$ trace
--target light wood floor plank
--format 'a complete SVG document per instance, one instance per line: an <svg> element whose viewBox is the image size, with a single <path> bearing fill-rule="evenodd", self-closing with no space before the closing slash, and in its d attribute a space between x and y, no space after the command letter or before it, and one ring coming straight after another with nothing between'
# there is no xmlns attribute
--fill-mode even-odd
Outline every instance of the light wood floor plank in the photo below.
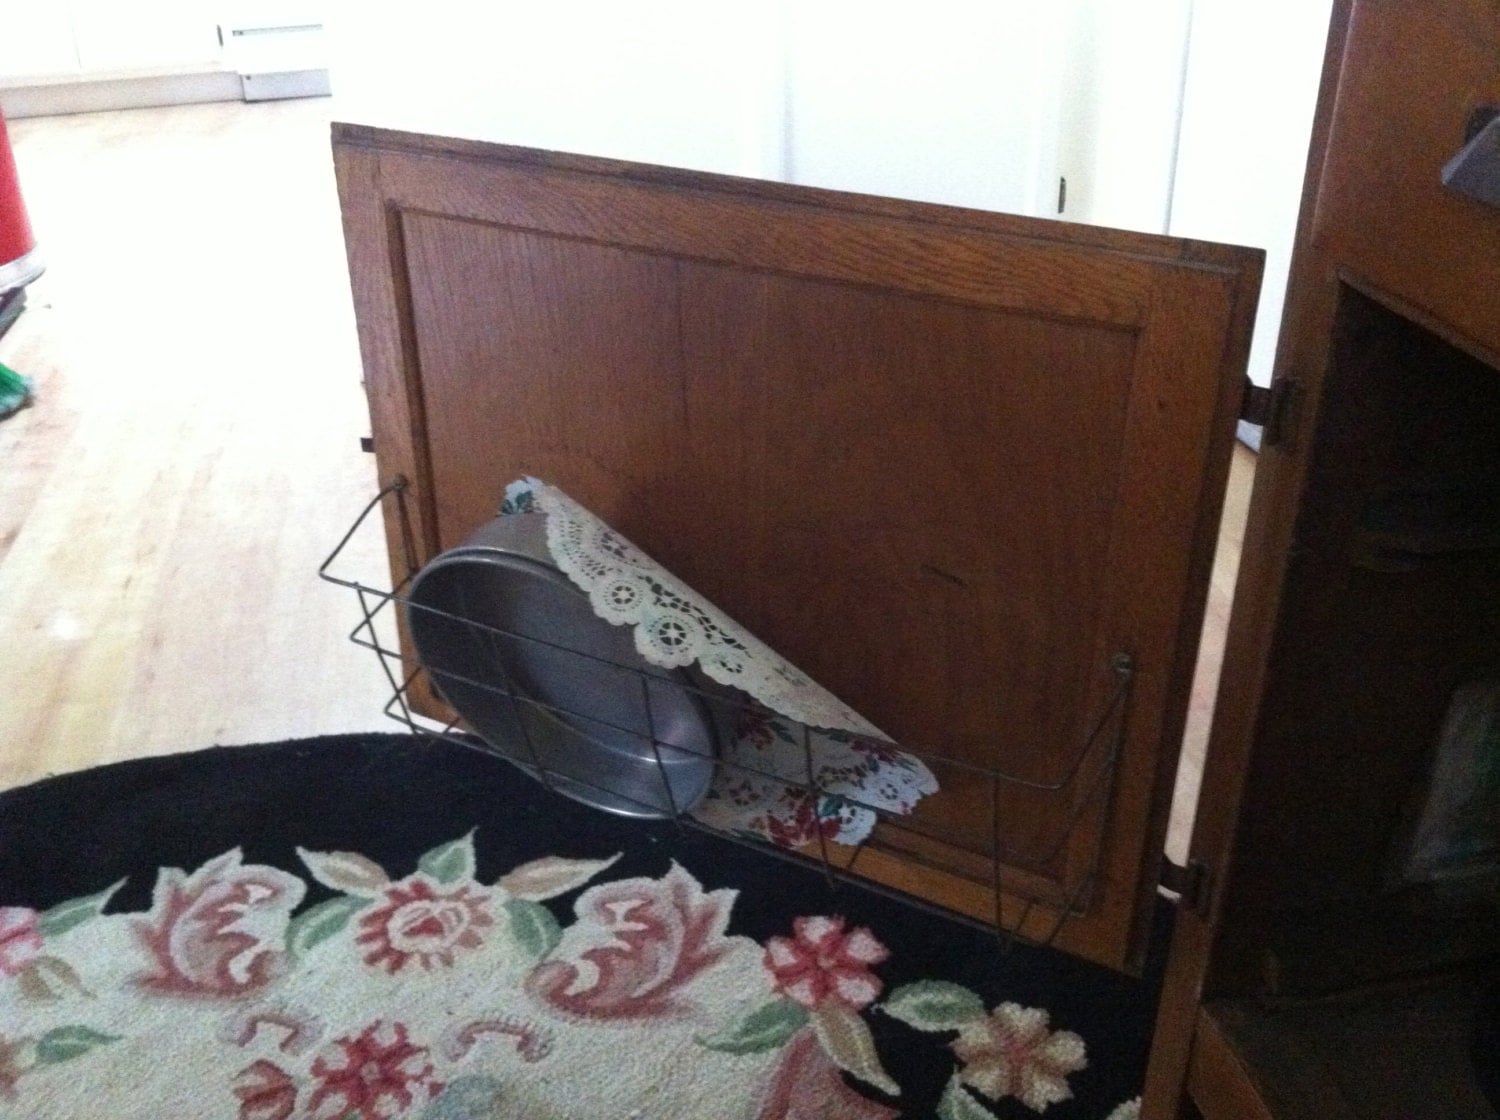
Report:
<svg viewBox="0 0 1500 1120"><path fill-rule="evenodd" d="M381 715L383 679L369 655L343 640L358 614L350 595L317 581L314 570L374 485L373 467L356 442L367 430L327 139L328 102L211 105L23 121L10 126L28 203L50 270L29 290L29 309L0 344L0 360L37 380L36 403L0 427L0 787L111 760L231 743L391 726ZM361 575L383 580L382 542L372 533L350 560Z"/></svg>

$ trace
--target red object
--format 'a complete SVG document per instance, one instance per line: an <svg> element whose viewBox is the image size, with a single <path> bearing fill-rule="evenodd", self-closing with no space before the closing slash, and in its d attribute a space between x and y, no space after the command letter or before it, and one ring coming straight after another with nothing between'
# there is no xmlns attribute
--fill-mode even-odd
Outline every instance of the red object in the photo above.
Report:
<svg viewBox="0 0 1500 1120"><path fill-rule="evenodd" d="M24 286L42 273L43 267L23 201L15 163L3 116L0 112L0 292Z"/></svg>

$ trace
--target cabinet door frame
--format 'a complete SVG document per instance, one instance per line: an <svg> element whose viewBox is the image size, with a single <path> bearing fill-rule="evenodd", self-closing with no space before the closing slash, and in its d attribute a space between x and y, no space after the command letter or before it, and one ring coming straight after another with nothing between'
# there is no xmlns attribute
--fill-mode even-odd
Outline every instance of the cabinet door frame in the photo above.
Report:
<svg viewBox="0 0 1500 1120"><path fill-rule="evenodd" d="M1304 450L1313 430L1327 357L1327 329L1333 318L1337 284L1309 245L1319 177L1328 140L1348 24L1350 0L1335 0L1312 135L1273 383L1291 376L1297 380L1297 406L1282 440L1264 444L1259 451L1220 678L1189 849L1189 863L1202 866L1211 886L1198 906L1180 908L1176 918L1142 1101L1143 1118L1163 1120L1181 1115L1202 994L1233 869L1230 862L1274 636L1307 467Z"/></svg>
<svg viewBox="0 0 1500 1120"><path fill-rule="evenodd" d="M1139 968L1154 903L1160 860L1239 407L1263 259L1261 251L493 145L334 125L335 161L381 481L403 476L412 482L411 529L422 563L437 553L446 535L425 426L432 388L423 381L412 289L442 264L408 257L410 216L524 232L769 273L807 276L1045 319L1129 331L1135 340L1122 426L1124 448L1111 509L1095 652L1101 667L1117 649L1138 656L1125 741L1115 778L1096 883L1085 911L1055 929L1058 947L1128 972ZM993 888L965 876L876 853L861 863L862 874L982 919L994 913ZM1021 933L1037 937L1057 927L1052 913L1039 906ZM400 526L389 525L391 556L404 555ZM462 279L451 276L446 290L462 293Z"/></svg>
<svg viewBox="0 0 1500 1120"><path fill-rule="evenodd" d="M1253 865L1257 846L1244 840L1241 822L1264 807L1247 802L1247 786L1273 770L1284 780L1303 781L1301 760L1289 760L1267 729L1280 697L1271 691L1281 652L1306 642L1286 595L1335 348L1335 333L1345 292L1364 296L1491 366L1500 366L1500 338L1490 300L1497 274L1495 212L1442 188L1441 164L1462 142L1462 121L1473 104L1500 90L1500 69L1490 63L1500 22L1482 0L1411 6L1384 0L1334 0L1273 381L1293 403L1282 436L1260 451L1190 853L1213 884L1200 906L1179 912L1164 982L1142 1110L1145 1120L1179 1117L1187 1086L1212 1092L1212 1078L1226 1079L1225 1098L1232 1101L1254 1080L1201 1003L1206 998L1247 996L1263 984L1255 951L1242 943L1265 919L1232 920L1235 910L1251 911L1269 876ZM1406 44L1420 39L1449 65L1435 68L1410 57Z"/></svg>

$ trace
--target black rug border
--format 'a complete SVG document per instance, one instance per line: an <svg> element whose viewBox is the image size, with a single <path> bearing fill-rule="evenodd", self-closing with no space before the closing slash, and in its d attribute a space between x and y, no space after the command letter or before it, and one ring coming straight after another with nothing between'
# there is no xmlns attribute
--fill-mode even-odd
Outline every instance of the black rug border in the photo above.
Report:
<svg viewBox="0 0 1500 1120"><path fill-rule="evenodd" d="M1170 929L1170 908L1162 902L1143 979L1131 978L1052 949L1018 944L1004 953L992 934L901 904L856 884L842 884L830 896L822 872L724 838L662 822L631 821L588 809L552 793L487 751L402 733L365 733L214 747L118 762L45 778L0 794L0 904L43 908L127 879L106 912L145 911L159 867L191 869L231 848L241 846L246 861L281 867L308 882L303 910L330 895L307 874L294 849L358 851L398 878L413 871L419 855L474 828L479 882L492 882L511 867L546 853L595 858L627 852L599 881L665 873L676 860L710 890L727 886L740 890L728 931L758 941L790 932L791 916L831 912L871 928L893 954L878 970L888 991L911 980L937 975L981 992L990 1008L1005 1000L1048 1009L1054 1029L1077 1030L1089 1048L1090 1066L1070 1079L1076 1097L1046 1110L1048 1120L1104 1120L1110 1110L1140 1090ZM903 1087L902 1116L931 1117L953 1067L945 1036L926 1034L879 1013L867 1016L883 1059ZM571 922L578 889L547 903L563 924ZM994 1108L997 1118L1038 1116L1012 1099ZM357 819L341 819L327 810L333 800L355 805ZM772 870L777 888L753 897ZM268 799L266 783L296 786ZM127 827L131 814L151 822Z"/></svg>

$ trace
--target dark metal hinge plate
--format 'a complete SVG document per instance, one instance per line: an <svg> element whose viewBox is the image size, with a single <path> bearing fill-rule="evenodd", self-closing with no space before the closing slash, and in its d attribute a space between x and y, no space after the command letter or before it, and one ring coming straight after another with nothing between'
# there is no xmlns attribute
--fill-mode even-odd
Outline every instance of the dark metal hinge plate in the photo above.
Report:
<svg viewBox="0 0 1500 1120"><path fill-rule="evenodd" d="M1263 425L1268 414L1271 394L1269 389L1258 385L1246 378L1244 384L1239 418L1249 423Z"/></svg>
<svg viewBox="0 0 1500 1120"><path fill-rule="evenodd" d="M1295 410L1300 391L1300 384L1296 378L1282 377L1275 380L1269 388L1258 386L1246 378L1239 419L1264 427L1262 445L1283 444L1287 442L1295 416Z"/></svg>
<svg viewBox="0 0 1500 1120"><path fill-rule="evenodd" d="M1190 859L1186 866L1177 864L1164 856L1162 861L1160 883L1163 888L1178 895L1178 903L1181 907L1200 913L1206 913L1211 897L1212 877L1208 867L1200 861Z"/></svg>

